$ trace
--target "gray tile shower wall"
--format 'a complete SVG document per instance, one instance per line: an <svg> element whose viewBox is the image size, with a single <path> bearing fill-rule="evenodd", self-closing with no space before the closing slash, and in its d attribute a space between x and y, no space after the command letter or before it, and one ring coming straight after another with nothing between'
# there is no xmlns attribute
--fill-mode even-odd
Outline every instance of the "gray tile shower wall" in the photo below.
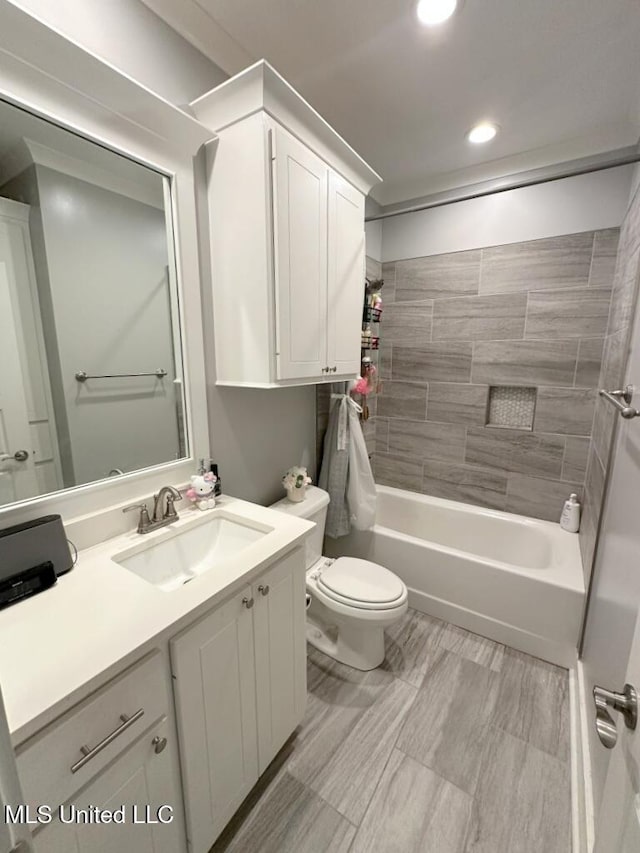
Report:
<svg viewBox="0 0 640 853"><path fill-rule="evenodd" d="M599 388L614 389L620 387L624 381L629 351L630 337L637 297L640 272L640 189L635 195L621 228L617 256L612 245L607 246L607 239L602 240L598 264L592 266L592 277L598 288L607 284L613 270L613 286L598 383ZM609 454L617 418L615 411L602 398L597 398L593 423L588 450L577 445L569 453L568 472L572 471L575 465L586 464L583 517L580 532L580 542L586 579L590 576L596 543L602 502L609 463Z"/></svg>
<svg viewBox="0 0 640 853"><path fill-rule="evenodd" d="M592 429L602 363L616 360L615 334L628 324L632 310L623 282L633 277L631 270L614 278L619 228L464 252L385 263L381 334L380 369L384 382L368 432L376 431L370 443L376 479L378 483L557 521L565 498L574 490L592 502L603 480L591 461ZM532 430L487 426L487 405L490 385L529 386L538 391ZM599 441L608 444L607 425L602 412ZM586 524L590 528L593 507L588 505ZM609 320L613 289L615 307Z"/></svg>

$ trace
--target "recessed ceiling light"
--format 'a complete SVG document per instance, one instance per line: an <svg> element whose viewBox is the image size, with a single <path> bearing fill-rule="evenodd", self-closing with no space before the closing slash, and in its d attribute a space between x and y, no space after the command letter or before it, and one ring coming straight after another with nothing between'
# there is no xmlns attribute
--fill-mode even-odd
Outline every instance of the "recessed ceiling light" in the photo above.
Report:
<svg viewBox="0 0 640 853"><path fill-rule="evenodd" d="M437 25L445 21L452 16L459 4L459 0L419 0L417 7L417 14L418 18L422 24L429 26Z"/></svg>
<svg viewBox="0 0 640 853"><path fill-rule="evenodd" d="M467 134L467 138L471 143L478 144L489 142L495 137L498 131L498 126L492 122L484 121L474 126Z"/></svg>

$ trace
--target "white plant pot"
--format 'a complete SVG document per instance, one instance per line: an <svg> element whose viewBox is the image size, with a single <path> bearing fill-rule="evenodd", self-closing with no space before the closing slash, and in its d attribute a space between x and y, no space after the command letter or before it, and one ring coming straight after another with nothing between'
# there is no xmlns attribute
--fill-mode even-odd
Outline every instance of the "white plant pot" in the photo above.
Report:
<svg viewBox="0 0 640 853"><path fill-rule="evenodd" d="M299 488L295 488L287 489L286 492L288 500L295 502L300 502L304 500L306 491L306 485Z"/></svg>

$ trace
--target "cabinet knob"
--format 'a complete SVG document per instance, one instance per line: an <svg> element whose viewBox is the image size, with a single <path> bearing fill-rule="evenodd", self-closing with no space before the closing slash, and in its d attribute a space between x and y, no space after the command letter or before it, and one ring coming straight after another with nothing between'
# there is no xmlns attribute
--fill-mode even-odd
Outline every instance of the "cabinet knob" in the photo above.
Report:
<svg viewBox="0 0 640 853"><path fill-rule="evenodd" d="M251 609L254 605L254 601L253 597L249 598L245 596L242 600L243 605L248 609Z"/></svg>
<svg viewBox="0 0 640 853"><path fill-rule="evenodd" d="M167 745L167 739L159 736L155 736L152 740L152 744L154 747L154 751L157 755L163 752Z"/></svg>
<svg viewBox="0 0 640 853"><path fill-rule="evenodd" d="M258 588L259 592L264 596L268 595L270 591L270 589L269 585L264 585L260 584Z"/></svg>
<svg viewBox="0 0 640 853"><path fill-rule="evenodd" d="M337 372L337 366L333 366L331 369L331 372Z"/></svg>

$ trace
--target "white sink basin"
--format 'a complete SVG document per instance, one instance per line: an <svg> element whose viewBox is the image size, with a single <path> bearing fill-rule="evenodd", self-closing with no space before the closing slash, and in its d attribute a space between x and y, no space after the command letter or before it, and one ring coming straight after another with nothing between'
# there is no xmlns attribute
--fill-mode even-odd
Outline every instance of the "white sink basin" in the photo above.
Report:
<svg viewBox="0 0 640 853"><path fill-rule="evenodd" d="M237 554L270 532L272 528L251 523L227 513L217 513L213 514L192 525L173 530L167 529L147 543L143 536L140 543L114 556L114 561L149 583L166 592L174 591L200 575L213 569L222 561Z"/></svg>

